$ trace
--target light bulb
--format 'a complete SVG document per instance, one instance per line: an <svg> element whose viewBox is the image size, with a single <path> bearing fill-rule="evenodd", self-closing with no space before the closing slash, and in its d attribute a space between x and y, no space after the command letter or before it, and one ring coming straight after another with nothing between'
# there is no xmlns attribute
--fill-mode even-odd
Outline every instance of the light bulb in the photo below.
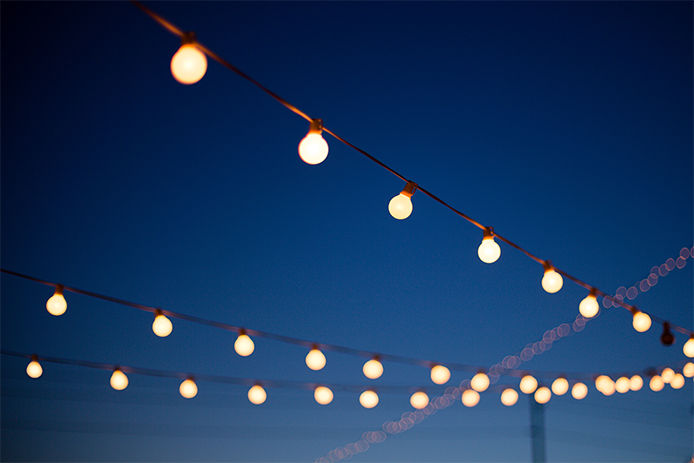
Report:
<svg viewBox="0 0 694 463"><path fill-rule="evenodd" d="M615 390L619 393L623 393L621 394L628 392L630 389L630 379L626 377L619 377L615 382Z"/></svg>
<svg viewBox="0 0 694 463"><path fill-rule="evenodd" d="M552 265L546 262L544 274L541 282L543 289L547 292L551 294L558 292L562 288L563 284L563 277L550 266Z"/></svg>
<svg viewBox="0 0 694 463"><path fill-rule="evenodd" d="M450 378L451 374L449 369L442 365L434 365L431 369L430 374L431 380L436 384L442 385L448 382Z"/></svg>
<svg viewBox="0 0 694 463"><path fill-rule="evenodd" d="M648 330L651 326L651 319L649 315L643 312L639 311L635 311L633 315L633 325L634 329L638 332L644 332Z"/></svg>
<svg viewBox="0 0 694 463"><path fill-rule="evenodd" d="M372 379L376 379L380 377L383 373L383 366L376 356L370 360L364 363L363 368L363 373L367 378Z"/></svg>
<svg viewBox="0 0 694 463"><path fill-rule="evenodd" d="M311 123L308 134L301 140L298 147L298 151L301 159L308 164L313 165L319 164L324 161L327 157L329 149L328 145L322 135L322 120L318 119L313 119Z"/></svg>
<svg viewBox="0 0 694 463"><path fill-rule="evenodd" d="M327 387L323 386L319 386L314 389L314 398L317 403L321 405L326 405L331 403L333 399L333 394L332 390Z"/></svg>
<svg viewBox="0 0 694 463"><path fill-rule="evenodd" d="M611 381L611 382L602 389L600 391L603 395L607 396L611 396L615 393L616 389L615 383Z"/></svg>
<svg viewBox="0 0 694 463"><path fill-rule="evenodd" d="M579 305L579 311L582 316L586 318L591 318L598 314L599 309L599 305L596 298L595 294L591 291L591 293L582 300Z"/></svg>
<svg viewBox="0 0 694 463"><path fill-rule="evenodd" d="M59 285L60 286L56 286L54 294L47 300L46 304L46 308L49 313L55 316L59 316L65 313L67 308L67 304L65 299L63 295L63 287Z"/></svg>
<svg viewBox="0 0 694 463"><path fill-rule="evenodd" d="M501 401L503 405L508 406L512 406L517 403L518 397L518 393L512 388L507 388L502 392L501 397Z"/></svg>
<svg viewBox="0 0 694 463"><path fill-rule="evenodd" d="M207 60L205 54L201 51L192 43L184 43L172 57L170 67L173 77L180 83L188 85L196 83L202 79L206 72L207 68Z"/></svg>
<svg viewBox="0 0 694 463"><path fill-rule="evenodd" d="M522 377L519 385L519 389L526 394L530 394L534 392L537 388L538 384L537 380L531 375L526 375Z"/></svg>
<svg viewBox="0 0 694 463"><path fill-rule="evenodd" d="M482 262L489 264L496 262L499 258L501 253L501 249L499 245L494 241L493 233L490 228L485 228L483 234L483 238L482 242L478 248L478 256Z"/></svg>
<svg viewBox="0 0 694 463"><path fill-rule="evenodd" d="M571 390L572 397L577 400L581 400L586 397L586 396L588 392L588 387L583 383L578 382L574 384Z"/></svg>
<svg viewBox="0 0 694 463"><path fill-rule="evenodd" d="M656 375L652 377L651 378L649 382L649 386L651 390L657 392L662 390L664 386L664 382L660 376Z"/></svg>
<svg viewBox="0 0 694 463"><path fill-rule="evenodd" d="M467 407L474 407L479 403L480 397L479 393L471 389L466 389L462 394L461 400L463 404Z"/></svg>
<svg viewBox="0 0 694 463"><path fill-rule="evenodd" d="M470 380L470 384L473 389L478 392L483 392L489 387L490 381L489 377L483 372L479 372Z"/></svg>
<svg viewBox="0 0 694 463"><path fill-rule="evenodd" d="M305 361L306 364L310 369L315 371L320 370L326 365L326 357L321 351L314 347L310 350L306 356Z"/></svg>
<svg viewBox="0 0 694 463"><path fill-rule="evenodd" d="M376 392L372 390L365 390L360 394L359 401L361 405L365 408L370 409L375 407L379 402L379 398Z"/></svg>
<svg viewBox="0 0 694 463"><path fill-rule="evenodd" d="M411 395L410 399L410 403L413 408L418 409L422 409L426 407L429 403L429 397L425 392L421 391L417 391Z"/></svg>
<svg viewBox="0 0 694 463"><path fill-rule="evenodd" d="M638 375L634 375L630 378L629 383L630 381L629 387L631 391L636 391L640 390L643 386L643 379Z"/></svg>
<svg viewBox="0 0 694 463"><path fill-rule="evenodd" d="M32 356L32 360L29 363L26 368L26 372L28 376L34 379L38 378L42 375L43 371L42 367L38 361L37 356Z"/></svg>
<svg viewBox="0 0 694 463"><path fill-rule="evenodd" d="M250 402L255 405L259 405L264 403L267 398L267 394L264 388L261 385L257 384L250 388L247 395Z"/></svg>
<svg viewBox="0 0 694 463"><path fill-rule="evenodd" d="M673 344L675 339L673 334L672 333L670 328L670 324L668 322L664 322L663 325L663 331L660 338L662 344L668 346Z"/></svg>
<svg viewBox="0 0 694 463"><path fill-rule="evenodd" d="M683 372L684 376L689 377L694 377L694 363L690 362L688 362L683 368Z"/></svg>
<svg viewBox="0 0 694 463"><path fill-rule="evenodd" d="M558 377L560 378L555 379L551 386L551 390L555 395L559 396L563 395L568 392L569 386L567 379L563 377Z"/></svg>
<svg viewBox="0 0 694 463"><path fill-rule="evenodd" d="M129 383L128 379L124 372L117 368L113 372L110 380L110 384L113 389L120 391L126 389Z"/></svg>
<svg viewBox="0 0 694 463"><path fill-rule="evenodd" d="M234 344L234 349L239 356L245 357L249 356L253 353L254 349L254 343L250 337L246 334L245 330L241 330Z"/></svg>
<svg viewBox="0 0 694 463"><path fill-rule="evenodd" d="M660 375L664 383L670 383L673 378L674 378L675 374L674 370L668 367L663 369Z"/></svg>
<svg viewBox="0 0 694 463"><path fill-rule="evenodd" d="M544 386L537 389L534 394L534 398L537 403L542 404L546 404L550 399L552 394L549 388L548 388Z"/></svg>
<svg viewBox="0 0 694 463"><path fill-rule="evenodd" d="M685 343L683 347L683 352L687 357L692 358L694 357L694 335L692 335Z"/></svg>
<svg viewBox="0 0 694 463"><path fill-rule="evenodd" d="M595 380L595 386L598 391L603 392L604 390L608 390L612 387L614 387L613 382L611 378L605 375L599 375Z"/></svg>
<svg viewBox="0 0 694 463"><path fill-rule="evenodd" d="M685 383L685 379L683 375L679 373L678 373L673 376L673 377L670 382L670 386L674 389L681 389L684 385Z"/></svg>
<svg viewBox="0 0 694 463"><path fill-rule="evenodd" d="M395 218L401 220L406 219L412 213L413 207L411 198L416 188L416 184L412 182L408 182L402 192L390 200L388 208L391 215Z"/></svg>
<svg viewBox="0 0 694 463"><path fill-rule="evenodd" d="M173 328L172 323L161 311L157 311L152 325L152 329L155 335L161 337L165 337L171 334Z"/></svg>
<svg viewBox="0 0 694 463"><path fill-rule="evenodd" d="M197 395L198 389L196 384L192 378L187 378L180 384L179 388L179 392L181 396L187 399L193 398Z"/></svg>

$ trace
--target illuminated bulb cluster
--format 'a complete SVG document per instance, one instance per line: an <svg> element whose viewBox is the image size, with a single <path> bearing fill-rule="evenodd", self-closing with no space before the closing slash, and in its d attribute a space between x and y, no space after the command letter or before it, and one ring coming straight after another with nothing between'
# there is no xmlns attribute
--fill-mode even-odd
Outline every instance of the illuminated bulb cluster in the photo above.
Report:
<svg viewBox="0 0 694 463"><path fill-rule="evenodd" d="M435 365L431 367L430 374L431 380L436 384L442 385L447 383L450 379L451 375L450 371L446 366L440 365Z"/></svg>
<svg viewBox="0 0 694 463"><path fill-rule="evenodd" d="M476 391L471 389L467 389L462 393L461 400L463 404L467 407L474 407L479 403L480 397L479 393Z"/></svg>
<svg viewBox="0 0 694 463"><path fill-rule="evenodd" d="M562 288L563 284L563 279L561 275L557 272L555 270L547 260L544 265L544 274L541 282L543 289L547 292L551 294L558 292Z"/></svg>
<svg viewBox="0 0 694 463"><path fill-rule="evenodd" d="M364 363L363 368L362 368L364 376L370 379L378 379L383 373L383 365L377 357L375 357L370 360Z"/></svg>
<svg viewBox="0 0 694 463"><path fill-rule="evenodd" d="M333 394L332 390L327 387L323 386L319 386L314 389L314 398L317 403L321 405L326 405L331 403L333 399Z"/></svg>
<svg viewBox="0 0 694 463"><path fill-rule="evenodd" d="M526 375L522 377L519 385L519 389L525 394L529 394L534 393L538 386L537 380L531 375Z"/></svg>
<svg viewBox="0 0 694 463"><path fill-rule="evenodd" d="M202 79L206 72L207 68L207 60L205 55L196 45L194 34L188 33L182 37L182 45L173 56L171 60L170 69L173 76L179 83L189 85L196 83Z"/></svg>
<svg viewBox="0 0 694 463"><path fill-rule="evenodd" d="M110 384L113 389L120 391L126 389L129 383L128 378L123 371L116 367L113 372L110 379Z"/></svg>
<svg viewBox="0 0 694 463"><path fill-rule="evenodd" d="M673 369L668 367L663 369L660 375L663 381L663 382L667 384L671 382L675 375L675 373Z"/></svg>
<svg viewBox="0 0 694 463"><path fill-rule="evenodd" d="M369 409L373 408L379 404L379 398L376 392L372 390L365 390L360 394L359 401L362 407Z"/></svg>
<svg viewBox="0 0 694 463"><path fill-rule="evenodd" d="M247 395L250 402L255 405L259 405L264 403L267 398L267 394L264 388L260 384L256 384L250 388ZM315 390L314 392L314 398L315 396ZM317 402L319 400L316 398Z"/></svg>
<svg viewBox="0 0 694 463"><path fill-rule="evenodd" d="M512 388L507 388L503 390L500 399L502 404L508 407L516 404L519 396L517 392Z"/></svg>
<svg viewBox="0 0 694 463"><path fill-rule="evenodd" d="M328 145L322 135L323 126L321 119L313 119L310 124L309 133L299 142L298 150L300 158L306 163L312 165L316 165L322 163L327 157L329 149Z"/></svg>
<svg viewBox="0 0 694 463"><path fill-rule="evenodd" d="M320 370L325 367L326 363L326 358L324 354L315 346L309 351L309 352L306 356L305 361L306 365L312 370L316 371Z"/></svg>
<svg viewBox="0 0 694 463"><path fill-rule="evenodd" d="M492 229L490 228L485 228L483 234L482 242L478 248L478 256L482 262L489 264L496 262L499 258L501 254L501 247L495 242Z"/></svg>
<svg viewBox="0 0 694 463"><path fill-rule="evenodd" d="M156 311L154 320L152 325L152 329L155 335L159 337L165 337L171 334L173 329L172 322L160 311Z"/></svg>
<svg viewBox="0 0 694 463"><path fill-rule="evenodd" d="M42 367L38 361L37 356L33 356L26 368L26 372L29 377L35 379L39 378L42 375L43 371Z"/></svg>
<svg viewBox="0 0 694 463"><path fill-rule="evenodd" d="M413 209L411 198L416 190L417 186L414 182L408 182L405 187L401 192L401 193L391 199L388 206L391 216L399 220L403 220L409 217Z"/></svg>
<svg viewBox="0 0 694 463"><path fill-rule="evenodd" d="M193 398L198 394L198 389L196 384L193 378L186 378L179 386L179 392L181 396L187 399Z"/></svg>
<svg viewBox="0 0 694 463"><path fill-rule="evenodd" d="M595 381L595 386L597 390L606 396L609 396L615 393L615 384L613 380L609 377L605 375L599 375Z"/></svg>
<svg viewBox="0 0 694 463"><path fill-rule="evenodd" d="M46 305L46 309L50 314L55 316L59 316L65 313L67 308L67 304L65 299L63 295L63 287L59 285L55 288L54 294L47 300Z"/></svg>
<svg viewBox="0 0 694 463"><path fill-rule="evenodd" d="M251 338L247 335L245 330L242 329L234 343L234 349L237 354L243 357L250 356L254 351L254 343Z"/></svg>
<svg viewBox="0 0 694 463"><path fill-rule="evenodd" d="M425 408L429 403L429 397L425 392L421 391L417 391L411 395L410 399L410 403L412 407L419 410Z"/></svg>

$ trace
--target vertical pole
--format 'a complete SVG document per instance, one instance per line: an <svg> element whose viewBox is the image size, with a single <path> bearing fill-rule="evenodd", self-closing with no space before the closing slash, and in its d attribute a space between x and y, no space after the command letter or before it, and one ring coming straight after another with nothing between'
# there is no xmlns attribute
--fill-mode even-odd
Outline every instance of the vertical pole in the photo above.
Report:
<svg viewBox="0 0 694 463"><path fill-rule="evenodd" d="M530 427L532 463L546 463L545 439L544 405L537 403L534 399L532 394L528 395L530 402Z"/></svg>

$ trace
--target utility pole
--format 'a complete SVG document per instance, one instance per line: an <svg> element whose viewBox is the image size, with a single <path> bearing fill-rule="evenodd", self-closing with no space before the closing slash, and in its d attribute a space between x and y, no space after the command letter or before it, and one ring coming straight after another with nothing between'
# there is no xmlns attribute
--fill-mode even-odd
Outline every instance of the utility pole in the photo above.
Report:
<svg viewBox="0 0 694 463"><path fill-rule="evenodd" d="M530 425L531 447L532 463L546 463L545 433L544 405L536 402L533 397L533 393L528 395L530 402Z"/></svg>

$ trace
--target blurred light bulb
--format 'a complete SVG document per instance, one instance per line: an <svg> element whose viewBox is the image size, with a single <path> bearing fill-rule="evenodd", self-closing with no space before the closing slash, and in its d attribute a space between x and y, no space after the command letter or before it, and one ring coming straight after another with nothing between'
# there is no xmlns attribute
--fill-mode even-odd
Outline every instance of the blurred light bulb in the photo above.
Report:
<svg viewBox="0 0 694 463"><path fill-rule="evenodd" d="M56 286L54 293L46 302L46 308L49 313L55 316L59 316L65 313L67 308L67 304L65 299L63 295L63 287L59 285L60 286Z"/></svg>
<svg viewBox="0 0 694 463"><path fill-rule="evenodd" d="M328 144L322 136L322 120L318 119L315 119L311 121L309 132L301 141L298 147L298 151L301 159L308 164L313 165L322 163L327 157L329 150Z"/></svg>
<svg viewBox="0 0 694 463"><path fill-rule="evenodd" d="M602 392L605 390L609 390L612 386L613 388L613 382L611 378L605 375L599 375L595 380L595 387L598 391Z"/></svg>
<svg viewBox="0 0 694 463"><path fill-rule="evenodd" d="M538 384L537 380L531 375L526 375L522 377L519 385L519 389L526 394L530 394L534 392L537 388Z"/></svg>
<svg viewBox="0 0 694 463"><path fill-rule="evenodd" d="M674 389L680 389L684 386L685 382L685 378L680 373L676 373L673 377L670 382L670 386Z"/></svg>
<svg viewBox="0 0 694 463"><path fill-rule="evenodd" d="M619 377L615 382L615 390L619 393L623 393L621 394L628 392L630 389L630 379L626 377Z"/></svg>
<svg viewBox="0 0 694 463"><path fill-rule="evenodd" d="M267 394L264 388L260 384L256 384L249 389L247 395L250 402L255 405L259 405L264 403L267 398Z"/></svg>
<svg viewBox="0 0 694 463"><path fill-rule="evenodd" d="M551 390L555 395L559 396L563 395L567 393L569 389L569 384L567 379L563 377L560 377L555 379L551 386Z"/></svg>
<svg viewBox="0 0 694 463"><path fill-rule="evenodd" d="M391 215L395 218L401 220L406 219L412 213L413 207L411 200L412 195L413 195L417 185L412 182L408 182L402 192L390 200L388 208Z"/></svg>
<svg viewBox="0 0 694 463"><path fill-rule="evenodd" d="M638 375L634 375L630 378L629 383L629 387L631 391L636 391L640 390L643 386L643 379Z"/></svg>
<svg viewBox="0 0 694 463"><path fill-rule="evenodd" d="M673 378L674 378L675 374L674 370L668 367L663 369L660 375L664 383L670 383Z"/></svg>
<svg viewBox="0 0 694 463"><path fill-rule="evenodd" d="M26 368L26 372L28 376L34 379L38 378L42 375L43 371L42 367L38 361L37 356L32 356L32 360L29 363Z"/></svg>
<svg viewBox="0 0 694 463"><path fill-rule="evenodd" d="M429 403L429 397L425 392L421 391L417 391L411 395L410 399L410 403L413 408L418 409L422 409L426 407Z"/></svg>
<svg viewBox="0 0 694 463"><path fill-rule="evenodd" d="M467 407L474 407L479 403L480 397L479 393L471 389L466 389L462 394L461 400L463 404Z"/></svg>
<svg viewBox="0 0 694 463"><path fill-rule="evenodd" d="M320 370L326 365L326 358L324 354L318 349L314 347L310 350L306 356L305 361L306 364L310 369L315 371Z"/></svg>
<svg viewBox="0 0 694 463"><path fill-rule="evenodd" d="M376 392L372 390L365 390L360 394L359 401L361 405L365 408L370 409L375 407L379 402L379 398Z"/></svg>
<svg viewBox="0 0 694 463"><path fill-rule="evenodd" d="M690 362L688 362L683 368L683 372L684 376L689 377L694 377L694 363Z"/></svg>
<svg viewBox="0 0 694 463"><path fill-rule="evenodd" d="M171 334L173 328L172 323L161 311L157 311L152 325L152 329L155 335L161 337L165 337Z"/></svg>
<svg viewBox="0 0 694 463"><path fill-rule="evenodd" d="M686 342L683 347L683 352L687 357L692 358L694 357L694 335L692 335Z"/></svg>
<svg viewBox="0 0 694 463"><path fill-rule="evenodd" d="M562 288L563 284L563 278L559 273L555 271L553 267L547 262L545 265L545 269L543 277L541 282L543 289L547 292L551 294L558 292Z"/></svg>
<svg viewBox="0 0 694 463"><path fill-rule="evenodd" d="M254 351L254 343L250 337L246 334L245 330L241 330L234 344L234 349L237 354L243 357L250 356Z"/></svg>
<svg viewBox="0 0 694 463"><path fill-rule="evenodd" d="M434 365L431 369L430 374L431 380L436 384L442 385L448 382L450 378L451 374L449 369L442 365Z"/></svg>
<svg viewBox="0 0 694 463"><path fill-rule="evenodd" d="M515 405L518 399L518 393L512 388L507 388L502 392L501 397L501 401L503 405L507 406L511 406Z"/></svg>
<svg viewBox="0 0 694 463"><path fill-rule="evenodd" d="M634 329L638 332L644 332L648 330L651 326L651 319L649 315L643 312L639 311L635 311L633 315L633 325Z"/></svg>
<svg viewBox="0 0 694 463"><path fill-rule="evenodd" d="M128 379L124 372L117 368L113 372L110 380L110 384L113 389L120 391L126 389L129 383Z"/></svg>
<svg viewBox="0 0 694 463"><path fill-rule="evenodd" d="M656 375L652 377L651 378L649 382L649 386L651 390L657 392L662 390L664 386L664 382L660 376Z"/></svg>
<svg viewBox="0 0 694 463"><path fill-rule="evenodd" d="M581 400L587 396L588 391L588 387L583 383L579 383L574 384L571 390L572 397L577 400Z"/></svg>
<svg viewBox="0 0 694 463"><path fill-rule="evenodd" d="M187 378L180 384L179 388L179 392L181 396L188 399L193 398L197 395L198 389L196 384L192 378Z"/></svg>
<svg viewBox="0 0 694 463"><path fill-rule="evenodd" d="M367 378L372 379L376 379L380 377L383 373L383 366L381 362L380 362L376 356L370 360L364 363L363 368L363 373Z"/></svg>
<svg viewBox="0 0 694 463"><path fill-rule="evenodd" d="M549 388L548 388L544 386L537 389L534 394L534 398L537 403L542 404L546 404L550 399L552 394Z"/></svg>
<svg viewBox="0 0 694 463"><path fill-rule="evenodd" d="M205 54L201 51L192 43L184 43L172 57L170 67L173 77L180 83L188 85L193 84L201 80L205 74L207 69L207 60Z"/></svg>
<svg viewBox="0 0 694 463"><path fill-rule="evenodd" d="M482 262L489 264L496 262L499 258L501 253L501 249L499 245L495 242L492 230L486 227L483 233L483 238L482 242L478 248L478 256Z"/></svg>
<svg viewBox="0 0 694 463"><path fill-rule="evenodd" d="M333 399L333 394L332 390L327 387L323 386L319 386L314 389L314 398L317 403L321 405L326 405L331 403Z"/></svg>
<svg viewBox="0 0 694 463"><path fill-rule="evenodd" d="M473 389L478 392L483 392L489 387L490 381L489 377L483 372L479 372L472 377L471 381L470 379L470 384Z"/></svg>
<svg viewBox="0 0 694 463"><path fill-rule="evenodd" d="M591 318L597 315L599 309L599 305L597 301L596 296L592 290L591 293L582 300L579 305L579 311L582 316L586 318Z"/></svg>
<svg viewBox="0 0 694 463"><path fill-rule="evenodd" d="M672 333L670 328L670 324L668 322L664 322L663 325L663 331L660 338L662 344L668 346L673 344L675 339L673 334Z"/></svg>

